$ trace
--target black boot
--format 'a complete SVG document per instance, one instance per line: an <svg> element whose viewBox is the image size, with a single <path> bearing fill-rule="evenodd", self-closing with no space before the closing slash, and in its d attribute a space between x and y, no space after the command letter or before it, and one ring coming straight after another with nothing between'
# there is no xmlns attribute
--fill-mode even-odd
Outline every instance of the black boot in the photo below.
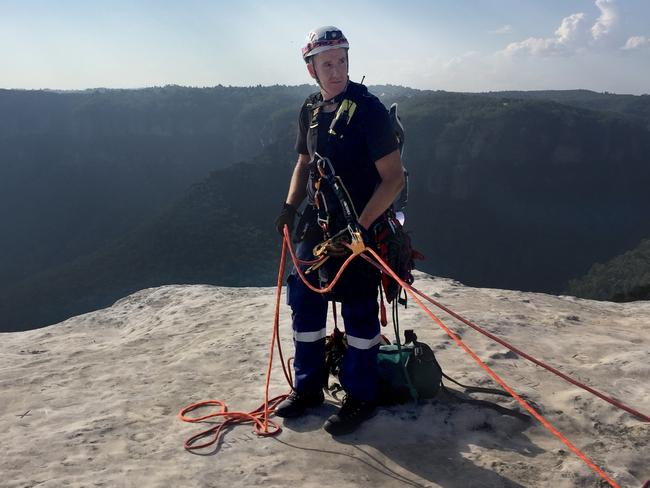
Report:
<svg viewBox="0 0 650 488"><path fill-rule="evenodd" d="M374 416L376 409L376 404L373 402L366 402L358 401L348 396L343 399L343 405L337 413L329 417L323 426L324 430L334 436L349 434L355 430L366 420Z"/></svg>
<svg viewBox="0 0 650 488"><path fill-rule="evenodd" d="M292 418L300 416L304 413L307 408L321 405L324 401L324 395L322 389L315 392L306 392L298 393L297 391L293 390L287 398L281 402L275 410L276 415L283 418Z"/></svg>

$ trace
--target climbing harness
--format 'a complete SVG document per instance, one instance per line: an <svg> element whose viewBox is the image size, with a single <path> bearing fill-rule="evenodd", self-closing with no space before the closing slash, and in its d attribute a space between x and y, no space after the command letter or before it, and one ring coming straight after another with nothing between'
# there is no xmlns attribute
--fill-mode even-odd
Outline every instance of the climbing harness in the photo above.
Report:
<svg viewBox="0 0 650 488"><path fill-rule="evenodd" d="M307 147L311 157L308 189L317 211L317 222L323 232L324 240L314 250L314 256L320 261L307 269L307 274L319 269L319 279L322 287L329 282L333 273L329 261L331 257L343 257L345 253L344 243L352 244L353 254L358 254L364 247L361 237L362 233L358 225L358 215L348 192L340 177L336 174L331 160L319 154L319 113L324 106L339 103L338 109L329 125L326 140L336 157L339 141L344 138L351 121L366 92L362 84L348 82L345 90L332 100L323 101L320 94L312 95L307 104L311 117L307 138ZM410 285L413 281L414 260L424 258L421 253L413 249L410 237L403 227L408 199L408 171L402 166L405 183L401 192L389 209L375 222L366 243L376 246L381 256L398 275ZM390 303L400 296L401 286L386 273L381 273L382 298L380 303L382 314L382 324L386 325L383 297ZM388 115L392 131L395 136L402 162L405 148L405 131L397 111L397 103L392 103Z"/></svg>
<svg viewBox="0 0 650 488"><path fill-rule="evenodd" d="M414 260L425 257L412 247L410 236L403 228L394 211L391 207L380 217L366 234L364 241L363 230L358 223L358 216L352 200L341 178L336 174L330 160L316 152L312 163L319 176L314 181L314 200L317 213L316 220L323 233L325 239L314 247L313 254L317 261L308 268L305 274L309 274L325 265L331 257L345 257L351 250L354 257L364 251L367 244L372 244L378 251L383 260L408 284L413 283L412 271L415 267ZM382 324L386 324L383 297L390 303L399 297L401 290L400 284L386 273L381 272L381 285L383 292L381 301L382 315ZM331 273L319 273L321 285L326 284L331 277ZM405 299L400 301L405 305Z"/></svg>
<svg viewBox="0 0 650 488"><path fill-rule="evenodd" d="M327 158L315 153L314 165L318 171L319 177L315 182L315 203L318 214L317 221L326 239L315 247L313 253L316 258L324 258L316 265L312 265L307 272L311 272L324 264L330 256L328 252L331 248L341 244L347 239L347 243L355 256L362 252L365 248L362 232L358 223L358 215L348 192L340 177L335 174L331 161ZM338 216L339 221L334 221Z"/></svg>

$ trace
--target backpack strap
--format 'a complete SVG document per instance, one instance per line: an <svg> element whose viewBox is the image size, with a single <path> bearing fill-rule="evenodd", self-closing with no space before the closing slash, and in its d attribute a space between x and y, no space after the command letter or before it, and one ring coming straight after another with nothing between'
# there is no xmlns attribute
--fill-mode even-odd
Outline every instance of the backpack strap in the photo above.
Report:
<svg viewBox="0 0 650 488"><path fill-rule="evenodd" d="M511 416L519 419L523 421L531 421L531 416L514 409L507 408L501 405L485 400L476 399L465 396L456 391L446 387L443 384L441 390L451 398L459 402L485 407L492 409L503 415Z"/></svg>

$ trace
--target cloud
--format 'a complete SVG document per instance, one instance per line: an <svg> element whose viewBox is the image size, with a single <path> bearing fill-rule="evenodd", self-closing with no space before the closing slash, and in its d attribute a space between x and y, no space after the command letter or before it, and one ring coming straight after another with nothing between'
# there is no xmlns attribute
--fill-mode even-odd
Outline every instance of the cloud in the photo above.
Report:
<svg viewBox="0 0 650 488"><path fill-rule="evenodd" d="M602 46L605 40L609 38L609 44L616 41L611 36L619 22L619 15L616 0L595 0L595 6L599 9L600 14L593 25L589 29L585 13L576 13L564 18L552 37L542 38L529 38L522 41L512 43L499 53L509 56L524 54L541 56L560 55L572 55L592 48L597 45Z"/></svg>
<svg viewBox="0 0 650 488"><path fill-rule="evenodd" d="M621 49L626 50L632 50L640 48L646 46L650 45L650 38L643 36L633 36L628 39L626 43Z"/></svg>
<svg viewBox="0 0 650 488"><path fill-rule="evenodd" d="M563 19L559 28L555 32L557 43L563 46L570 46L582 40L581 38L583 33L581 28L585 18L585 13L577 13Z"/></svg>
<svg viewBox="0 0 650 488"><path fill-rule="evenodd" d="M619 17L615 0L596 0L596 5L600 11L600 15L595 23L591 28L591 33L594 40L599 40L611 32L618 22Z"/></svg>
<svg viewBox="0 0 650 488"><path fill-rule="evenodd" d="M544 38L529 38L519 42L510 43L501 53L511 56L524 53L536 55L550 55L567 53L571 50L576 48L583 39L584 29L582 28L585 21L585 13L575 13L563 19L560 25L556 31L554 37Z"/></svg>
<svg viewBox="0 0 650 488"><path fill-rule="evenodd" d="M504 34L511 33L513 29L511 25L507 24L500 27L494 30L488 31L489 34L493 34L500 35Z"/></svg>
<svg viewBox="0 0 650 488"><path fill-rule="evenodd" d="M442 65L443 69L446 71L452 70L460 67L465 64L469 61L476 60L480 55L480 53L476 51L468 51L461 55L462 56L457 56L450 59Z"/></svg>

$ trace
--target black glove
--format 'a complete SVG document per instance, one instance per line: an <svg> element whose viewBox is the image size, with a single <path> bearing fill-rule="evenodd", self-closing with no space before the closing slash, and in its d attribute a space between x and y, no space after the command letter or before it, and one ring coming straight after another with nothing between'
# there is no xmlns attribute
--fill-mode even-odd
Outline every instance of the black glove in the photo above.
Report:
<svg viewBox="0 0 650 488"><path fill-rule="evenodd" d="M278 232L283 237L283 230L285 225L287 225L289 230L289 234L291 234L295 218L297 214L297 209L292 205L288 203L284 203L281 211L279 215L275 221L275 225Z"/></svg>

